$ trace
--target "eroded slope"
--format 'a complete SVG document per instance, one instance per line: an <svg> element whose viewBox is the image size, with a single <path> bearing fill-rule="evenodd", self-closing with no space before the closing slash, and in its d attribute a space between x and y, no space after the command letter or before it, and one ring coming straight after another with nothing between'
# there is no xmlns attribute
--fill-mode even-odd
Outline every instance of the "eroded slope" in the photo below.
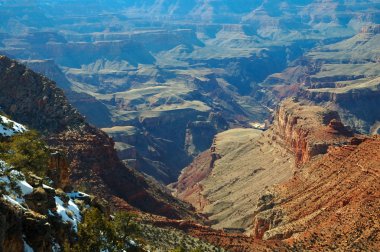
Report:
<svg viewBox="0 0 380 252"><path fill-rule="evenodd" d="M328 153L304 166L300 172L291 180L275 188L272 194L267 194L267 201L262 204L271 209L259 213L255 219L255 235L261 236L265 239L283 239L298 250L355 250L376 251L380 245L379 201L380 197L378 180L380 175L379 164L379 137L359 139L354 140L349 144L339 147L331 147ZM267 225L267 231L260 229Z"/></svg>
<svg viewBox="0 0 380 252"><path fill-rule="evenodd" d="M307 106L305 102L298 102L291 100L285 100L277 112L273 126L265 132L253 129L234 129L218 134L210 150L197 157L193 163L184 170L178 181L174 186L176 196L190 203L209 218L214 228L234 228L243 230L252 226L253 216L258 209L257 205L260 201L259 196L272 186L289 180L294 172L303 164L307 163L315 156L326 153L329 146L345 144L350 141L352 133L341 124L337 113L317 106Z"/></svg>

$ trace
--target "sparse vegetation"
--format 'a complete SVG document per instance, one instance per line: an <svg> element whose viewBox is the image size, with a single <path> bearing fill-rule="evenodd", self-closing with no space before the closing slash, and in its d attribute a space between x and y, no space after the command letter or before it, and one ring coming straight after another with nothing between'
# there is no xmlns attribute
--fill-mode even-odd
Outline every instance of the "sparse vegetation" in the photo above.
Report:
<svg viewBox="0 0 380 252"><path fill-rule="evenodd" d="M78 242L73 246L66 244L65 251L79 252L102 251L107 251L111 252L115 251L124 251L133 252L144 251L139 244L144 244L139 234L139 225L133 220L134 216L126 212L117 213L114 218L110 220L96 208L91 208L86 211L82 222L78 227Z"/></svg>
<svg viewBox="0 0 380 252"><path fill-rule="evenodd" d="M165 251L176 252L180 251L191 252L196 252L200 251L204 252L225 251L224 249L216 247L204 241L194 237L190 236L179 230L172 228L163 228L154 226L150 224L140 224L141 228L141 234L147 244L145 247L151 251Z"/></svg>

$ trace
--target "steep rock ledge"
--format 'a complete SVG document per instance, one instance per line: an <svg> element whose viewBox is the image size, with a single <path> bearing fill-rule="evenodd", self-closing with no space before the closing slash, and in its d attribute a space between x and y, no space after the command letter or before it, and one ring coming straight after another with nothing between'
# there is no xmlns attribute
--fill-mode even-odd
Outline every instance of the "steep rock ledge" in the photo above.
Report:
<svg viewBox="0 0 380 252"><path fill-rule="evenodd" d="M380 94L380 77L365 80L357 87L347 87L331 89L310 89L304 90L299 94L304 98L310 100L318 104L331 108L340 112L342 121L348 125L363 133L370 133L375 134L379 132L371 129L380 119L379 115L380 113L380 102L378 98Z"/></svg>
<svg viewBox="0 0 380 252"><path fill-rule="evenodd" d="M298 102L293 99L287 99L281 104L276 113L273 128L274 135L273 140L279 138L283 141L278 141L279 143L283 143L285 148L294 153L296 161L296 165L299 166L306 163L313 157L320 154L326 154L329 145L340 145L346 143L352 134L340 121L339 114L335 111L331 111L318 106L304 106L306 102Z"/></svg>

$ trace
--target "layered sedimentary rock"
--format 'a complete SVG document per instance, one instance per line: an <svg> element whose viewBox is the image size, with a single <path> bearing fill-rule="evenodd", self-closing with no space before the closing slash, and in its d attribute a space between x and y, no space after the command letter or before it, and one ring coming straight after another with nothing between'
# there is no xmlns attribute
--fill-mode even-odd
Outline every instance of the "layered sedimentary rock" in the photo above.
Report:
<svg viewBox="0 0 380 252"><path fill-rule="evenodd" d="M313 156L326 153L329 146L334 144L337 145L345 144L353 133L343 126L337 112L328 110L322 107L298 103L288 99L284 101L276 112L275 121L273 126L275 134L274 138L281 138L285 148L289 149L295 156L297 166L307 163Z"/></svg>
<svg viewBox="0 0 380 252"><path fill-rule="evenodd" d="M326 107L339 112L342 122L347 125L362 133L367 133L375 134L378 132L379 112L379 88L380 84L379 73L380 44L379 25L366 25L355 35L341 41L314 48L297 61L293 62L291 67L280 73L274 74L268 77L264 83L265 88L263 101L269 104L277 103L281 99L287 96L292 96L296 95L312 101L316 104Z"/></svg>
<svg viewBox="0 0 380 252"><path fill-rule="evenodd" d="M218 134L211 149L197 157L193 163L183 171L177 183L172 185L176 196L190 203L209 218L211 225L216 228L235 228L239 229L252 228L253 217L258 210L262 209L260 203L260 195L264 194L267 189L274 185L287 181L304 164L310 161L316 156L327 153L329 146L335 145L339 146L350 142L352 134L339 120L338 113L316 106L308 106L305 102L288 99L282 103L275 115L273 126L265 132L253 129L234 129Z"/></svg>
<svg viewBox="0 0 380 252"><path fill-rule="evenodd" d="M168 113L174 118L181 117L185 109L198 116L209 117L205 112L220 113L230 126L238 125L243 126L250 120L263 121L268 117L268 109L257 102L261 96L259 83L275 72L280 72L289 66L293 67L277 80L277 84L290 75L287 83L304 80L303 73L308 70L306 65L291 64L293 61L317 45L330 43L351 36L361 29L361 25L377 22L379 13L377 4L370 0L336 2L326 1L309 1L305 2L286 0L272 2L239 0L231 2L218 0L209 2L191 1L117 1L110 5L105 2L45 1L40 2L4 2L0 11L4 21L0 25L0 50L25 62L38 72L48 75L64 88L71 103L97 127L134 126L149 137L143 141L154 141L147 146L133 146L138 159L126 156L131 148L123 148L133 144L126 142L118 142L117 147L130 164L136 163L136 168L165 183L170 183L176 180L181 169L189 164L194 156L207 149L214 135L224 129L200 124L193 125L194 118L187 113L182 123L175 128L181 132L181 138L161 135L160 126L146 129L139 123L140 117L145 118L147 114L156 121L165 120ZM281 98L293 94L299 87L295 85L279 91ZM167 154L156 150L166 148L171 155L179 157L174 163ZM367 29L362 32L376 32L376 29ZM162 124L161 127L170 128L170 124Z"/></svg>

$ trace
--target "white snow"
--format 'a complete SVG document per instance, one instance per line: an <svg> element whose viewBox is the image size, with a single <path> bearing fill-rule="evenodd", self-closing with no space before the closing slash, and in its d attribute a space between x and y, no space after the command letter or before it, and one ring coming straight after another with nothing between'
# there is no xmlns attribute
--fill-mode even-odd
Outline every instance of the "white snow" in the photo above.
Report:
<svg viewBox="0 0 380 252"><path fill-rule="evenodd" d="M10 181L8 177L7 176L3 176L1 177L0 178L0 182L3 182L7 187L10 183Z"/></svg>
<svg viewBox="0 0 380 252"><path fill-rule="evenodd" d="M43 184L42 186L45 190L46 189L54 190L55 189L47 185Z"/></svg>
<svg viewBox="0 0 380 252"><path fill-rule="evenodd" d="M12 136L16 133L21 133L26 131L27 130L25 126L7 118L8 117L2 116L0 114L0 135L10 137L8 136ZM10 125L7 125L8 124ZM10 127L11 126L13 127Z"/></svg>
<svg viewBox="0 0 380 252"><path fill-rule="evenodd" d="M64 206L64 202L57 196L55 196L55 200L56 204L57 212L61 217L62 220L67 223L67 222L71 223L74 230L77 231L77 225L81 220L81 218L80 211L77 205L70 199L67 207ZM71 218L67 213L69 211L71 211L73 214Z"/></svg>
<svg viewBox="0 0 380 252"><path fill-rule="evenodd" d="M3 198L7 201L13 205L17 206L24 210L26 210L20 203L19 201L14 199L7 195L3 195Z"/></svg>
<svg viewBox="0 0 380 252"><path fill-rule="evenodd" d="M53 252L60 252L61 250L61 248L59 244L55 242L54 244L53 242L52 251Z"/></svg>
<svg viewBox="0 0 380 252"><path fill-rule="evenodd" d="M28 244L27 244L25 240L23 240L24 246L24 252L34 252L33 248Z"/></svg>
<svg viewBox="0 0 380 252"><path fill-rule="evenodd" d="M20 172L15 170L11 170L7 176L5 172L11 168L4 162L5 161L0 160L0 180L1 184L6 192L6 195L3 195L4 199L13 204L22 207L22 209L26 209L20 205L25 202L25 199L22 197L33 192L33 188L30 184L25 181L25 176Z"/></svg>
<svg viewBox="0 0 380 252"><path fill-rule="evenodd" d="M18 186L20 187L22 194L22 196L24 196L28 194L31 194L33 191L33 187L28 183L24 180L19 180L17 181L16 181Z"/></svg>

